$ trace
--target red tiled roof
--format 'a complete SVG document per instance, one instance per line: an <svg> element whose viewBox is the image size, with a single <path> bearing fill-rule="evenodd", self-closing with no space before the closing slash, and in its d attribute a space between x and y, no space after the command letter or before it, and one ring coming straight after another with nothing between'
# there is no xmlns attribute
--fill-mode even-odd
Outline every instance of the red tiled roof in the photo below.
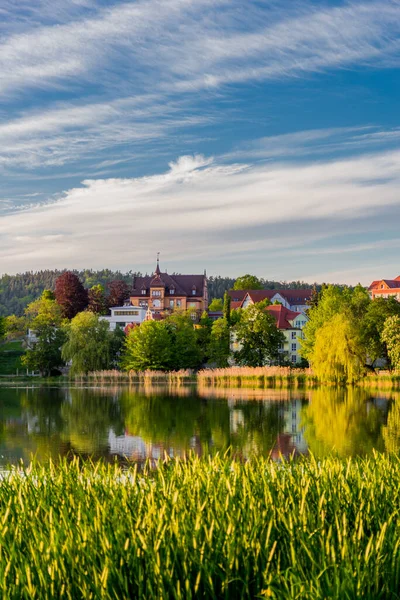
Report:
<svg viewBox="0 0 400 600"><path fill-rule="evenodd" d="M265 310L269 312L275 318L278 329L292 329L295 327L289 322L297 317L303 313L292 311L283 306L279 304L280 305L273 305L267 306Z"/></svg>

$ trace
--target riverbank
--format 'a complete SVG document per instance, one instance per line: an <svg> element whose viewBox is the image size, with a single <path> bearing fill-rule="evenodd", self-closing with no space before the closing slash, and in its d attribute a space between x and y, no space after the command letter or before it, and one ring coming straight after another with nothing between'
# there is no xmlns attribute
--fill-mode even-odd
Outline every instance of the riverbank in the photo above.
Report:
<svg viewBox="0 0 400 600"><path fill-rule="evenodd" d="M237 387L270 388L297 388L310 389L321 385L317 378L309 368L305 369L286 367L234 367L215 369L203 369L197 372L192 370L185 370L168 372L151 370L140 372L133 371L125 372L115 370L94 372L73 377L74 382L104 384L110 383L147 384L156 384L181 385L191 383L196 383L202 387L210 387L233 388ZM400 389L400 373L392 373L385 371L377 373L370 374L361 379L356 385L371 388Z"/></svg>
<svg viewBox="0 0 400 600"><path fill-rule="evenodd" d="M276 464L266 459L242 463L220 458L168 462L158 469L140 473L134 468L123 471L119 467L63 462L59 466L31 467L21 474L16 471L2 479L0 486L0 517L2 525L2 551L0 555L0 588L5 598L103 598L261 598L292 599L395 598L400 586L400 464L399 459L376 455L371 459L342 461L332 458L320 461L310 459L295 463Z"/></svg>

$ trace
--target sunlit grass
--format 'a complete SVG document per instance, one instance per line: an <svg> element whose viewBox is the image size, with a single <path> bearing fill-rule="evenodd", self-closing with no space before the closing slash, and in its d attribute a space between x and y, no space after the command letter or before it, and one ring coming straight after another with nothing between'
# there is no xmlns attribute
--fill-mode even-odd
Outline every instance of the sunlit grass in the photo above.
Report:
<svg viewBox="0 0 400 600"><path fill-rule="evenodd" d="M277 464L264 459L243 464L219 457L167 462L155 470L139 473L133 468L124 472L116 466L82 465L78 461L28 469L25 473L13 472L0 483L0 589L3 598L71 598L144 598L299 598L304 599L397 598L400 587L400 463L398 459L377 455L367 460L345 461L333 459Z"/></svg>

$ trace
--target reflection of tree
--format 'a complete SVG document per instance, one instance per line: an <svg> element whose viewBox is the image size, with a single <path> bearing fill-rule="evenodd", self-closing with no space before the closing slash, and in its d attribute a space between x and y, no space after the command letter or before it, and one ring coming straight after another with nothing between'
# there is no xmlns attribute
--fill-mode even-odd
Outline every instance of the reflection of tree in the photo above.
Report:
<svg viewBox="0 0 400 600"><path fill-rule="evenodd" d="M125 390L121 396L121 404L125 419L125 426L131 435L140 436L148 443L161 444L166 448L172 448L181 452L186 451L198 444L197 451L213 450L222 452L231 447L238 452L264 454L268 454L274 445L278 434L283 429L283 423L279 416L279 405L275 403L249 402L237 403L230 408L226 400L207 400L196 396L185 397L134 394ZM240 421L232 430L231 417L240 414Z"/></svg>
<svg viewBox="0 0 400 600"><path fill-rule="evenodd" d="M72 388L67 391L69 397L62 405L61 412L64 422L62 438L70 443L73 449L79 452L91 454L105 451L108 446L108 435L111 427L117 432L123 431L118 400L111 395L99 394L97 390Z"/></svg>
<svg viewBox="0 0 400 600"><path fill-rule="evenodd" d="M389 412L387 420L387 424L382 429L382 434L385 445L386 451L392 453L400 453L400 395L397 395L392 404Z"/></svg>
<svg viewBox="0 0 400 600"><path fill-rule="evenodd" d="M383 450L383 443L381 432L383 413L371 401L370 395L364 390L356 388L322 388L312 392L309 405L302 410L302 424L305 428L305 436L310 450L317 456L326 455L333 451L343 456L349 456L370 453L372 449Z"/></svg>
<svg viewBox="0 0 400 600"><path fill-rule="evenodd" d="M282 431L284 426L284 421L280 414L280 407L278 403L256 402L247 402L236 405L234 409L238 409L242 412L243 418L243 424L238 427L235 435L232 440L232 446L239 450L243 450L246 455L251 453L266 456L271 452L277 440L278 436Z"/></svg>

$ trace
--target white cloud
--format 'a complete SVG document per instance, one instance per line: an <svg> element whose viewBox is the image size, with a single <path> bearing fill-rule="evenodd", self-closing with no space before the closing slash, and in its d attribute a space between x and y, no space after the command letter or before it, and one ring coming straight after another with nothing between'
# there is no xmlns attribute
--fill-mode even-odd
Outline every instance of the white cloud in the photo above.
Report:
<svg viewBox="0 0 400 600"><path fill-rule="evenodd" d="M352 64L388 64L399 59L400 5L396 0L351 3L328 8L305 2L288 4L277 11L273 3L243 2L239 0L142 0L134 3L121 3L108 8L89 9L83 18L71 20L71 14L62 14L66 21L12 34L0 46L0 91L57 84L74 79L74 85L95 81L97 85L115 86L129 83L136 89L145 90L151 84L160 89L188 91L201 88L215 87L228 83L284 77L331 68L346 67Z"/></svg>
<svg viewBox="0 0 400 600"><path fill-rule="evenodd" d="M400 183L400 151L336 161L298 165L222 165L200 156L180 158L163 174L133 179L88 180L83 182L83 187L72 189L54 203L0 217L0 250L3 265L10 271L55 267L133 267L147 265L156 247L169 257L169 262L177 265L202 258L209 271L223 271L225 262L235 258L237 271L243 269L249 270L257 252L268 250L270 257L279 256L279 249L299 249L300 253L310 245L323 240L324 232L319 229L319 223L324 220L329 223L329 238L341 234L343 225L371 215L371 234L378 228L380 210L385 207L399 208L398 190ZM315 221L315 229L311 234L309 223ZM281 277L287 277L288 262Z"/></svg>

